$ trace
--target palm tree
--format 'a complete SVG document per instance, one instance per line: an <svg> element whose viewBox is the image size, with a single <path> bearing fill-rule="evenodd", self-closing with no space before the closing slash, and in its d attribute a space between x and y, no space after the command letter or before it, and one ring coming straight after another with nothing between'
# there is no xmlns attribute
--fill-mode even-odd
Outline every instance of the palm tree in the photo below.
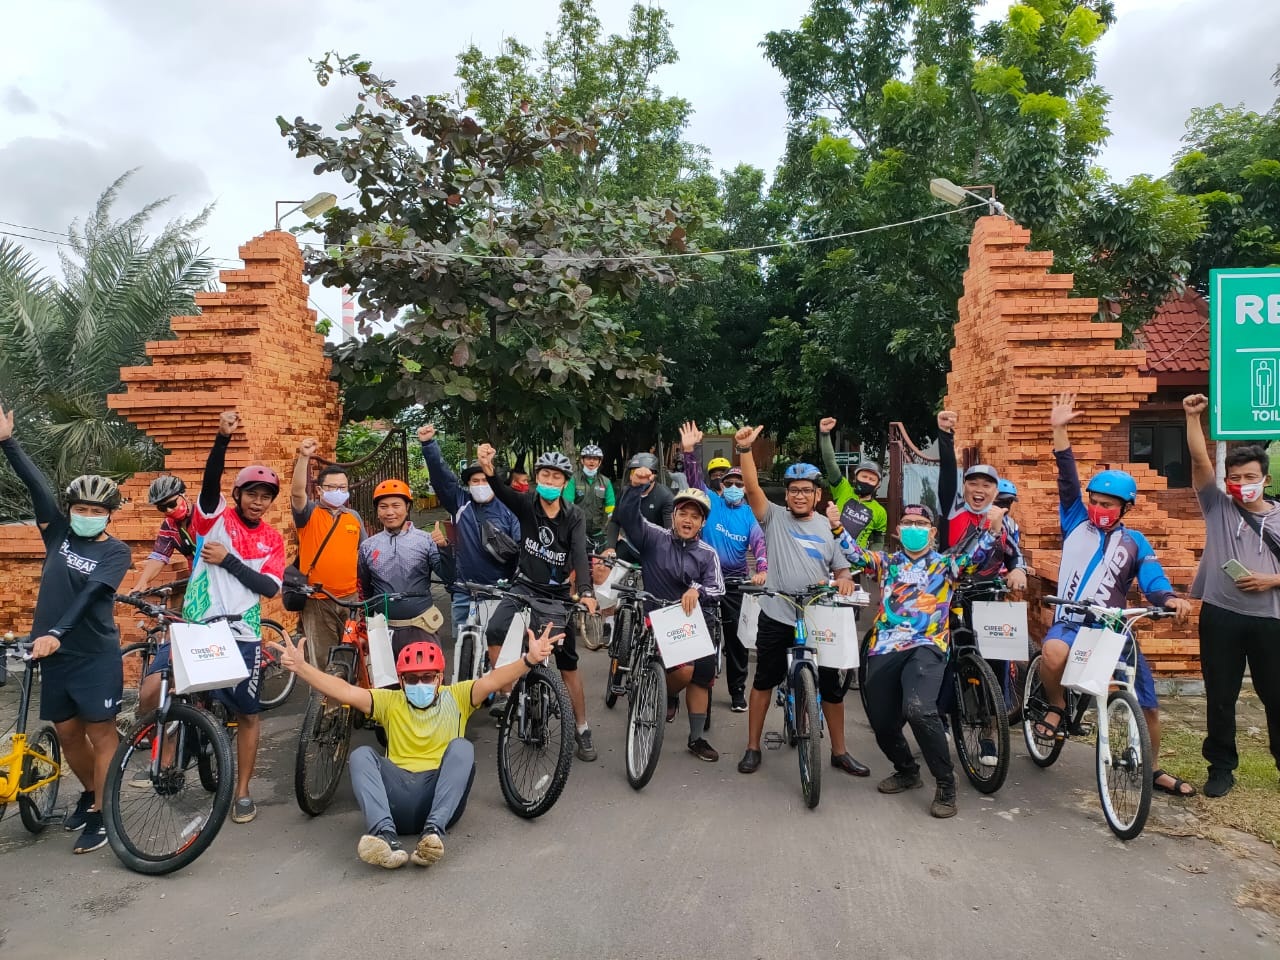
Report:
<svg viewBox="0 0 1280 960"><path fill-rule="evenodd" d="M155 201L124 220L112 220L111 209L132 170L115 181L100 197L89 220L68 227L68 239L60 252L62 278L51 277L18 243L0 242L0 400L17 411L20 439L37 464L60 486L79 473L96 472L120 478L162 465L163 452L146 436L107 408L106 395L122 390L119 369L144 362L146 341L168 338L170 318L195 312L194 293L211 288L215 268L194 236L208 222L208 207L194 218L172 220L155 238L146 235L147 222L168 200ZM0 521L29 517L28 497L10 471L0 471Z"/></svg>

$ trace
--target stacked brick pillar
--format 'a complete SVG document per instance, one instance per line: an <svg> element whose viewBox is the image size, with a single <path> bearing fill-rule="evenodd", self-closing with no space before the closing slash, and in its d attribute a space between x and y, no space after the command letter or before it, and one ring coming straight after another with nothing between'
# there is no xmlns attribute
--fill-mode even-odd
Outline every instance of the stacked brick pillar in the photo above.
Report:
<svg viewBox="0 0 1280 960"><path fill-rule="evenodd" d="M1130 413L1155 390L1155 379L1142 373L1144 351L1116 349L1120 324L1092 322L1098 306L1094 299L1071 297L1072 276L1049 273L1054 254L1029 250L1030 232L1003 218L980 218L973 233L948 382L948 407L958 413L957 448L972 448L976 461L990 463L1019 485L1020 499L1014 513L1022 528L1023 544L1034 574L1033 592L1053 593L1061 552L1056 483L1048 419L1054 395L1061 391L1075 392L1081 417L1069 428L1082 479L1107 466L1127 470L1137 479L1140 499L1125 521L1147 535L1179 593L1186 594L1203 541L1203 525L1198 517L1173 517L1158 505L1168 494L1165 480L1146 465L1120 462L1112 438L1122 431ZM1141 641L1156 670L1171 675L1198 672L1198 647L1193 626L1178 629L1164 621ZM1048 623L1049 611L1032 604L1033 633Z"/></svg>

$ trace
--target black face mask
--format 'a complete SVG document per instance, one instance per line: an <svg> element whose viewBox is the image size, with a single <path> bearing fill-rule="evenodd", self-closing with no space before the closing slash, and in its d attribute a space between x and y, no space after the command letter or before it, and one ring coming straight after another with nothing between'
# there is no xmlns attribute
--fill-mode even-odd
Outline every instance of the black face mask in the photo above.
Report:
<svg viewBox="0 0 1280 960"><path fill-rule="evenodd" d="M854 490L856 495L861 498L865 498L870 496L875 493L878 485L861 481L856 481L854 485Z"/></svg>
<svg viewBox="0 0 1280 960"><path fill-rule="evenodd" d="M997 498L994 502L995 506L996 506L1007 511L1011 508L1014 502L1013 498Z"/></svg>
<svg viewBox="0 0 1280 960"><path fill-rule="evenodd" d="M708 486L714 491L718 493L722 490L722 478L718 477L708 479Z"/></svg>

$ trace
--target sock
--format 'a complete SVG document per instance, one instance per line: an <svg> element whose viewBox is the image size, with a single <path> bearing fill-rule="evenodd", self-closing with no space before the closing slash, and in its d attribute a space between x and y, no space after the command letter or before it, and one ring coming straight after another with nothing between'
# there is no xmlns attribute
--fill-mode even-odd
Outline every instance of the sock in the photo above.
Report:
<svg viewBox="0 0 1280 960"><path fill-rule="evenodd" d="M581 723L576 725L576 732L580 735L589 729L589 725L585 723Z"/></svg>
<svg viewBox="0 0 1280 960"><path fill-rule="evenodd" d="M689 725L690 731L689 740L690 744L705 737L707 715L705 712L696 714L689 712Z"/></svg>

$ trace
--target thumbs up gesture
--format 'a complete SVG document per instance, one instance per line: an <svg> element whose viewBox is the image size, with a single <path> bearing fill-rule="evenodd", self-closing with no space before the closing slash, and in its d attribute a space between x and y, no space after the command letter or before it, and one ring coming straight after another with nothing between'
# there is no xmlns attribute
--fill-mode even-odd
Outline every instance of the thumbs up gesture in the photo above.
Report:
<svg viewBox="0 0 1280 960"><path fill-rule="evenodd" d="M448 543L448 539L442 529L440 521L436 521L433 528L431 535L433 541L437 547L445 547Z"/></svg>

